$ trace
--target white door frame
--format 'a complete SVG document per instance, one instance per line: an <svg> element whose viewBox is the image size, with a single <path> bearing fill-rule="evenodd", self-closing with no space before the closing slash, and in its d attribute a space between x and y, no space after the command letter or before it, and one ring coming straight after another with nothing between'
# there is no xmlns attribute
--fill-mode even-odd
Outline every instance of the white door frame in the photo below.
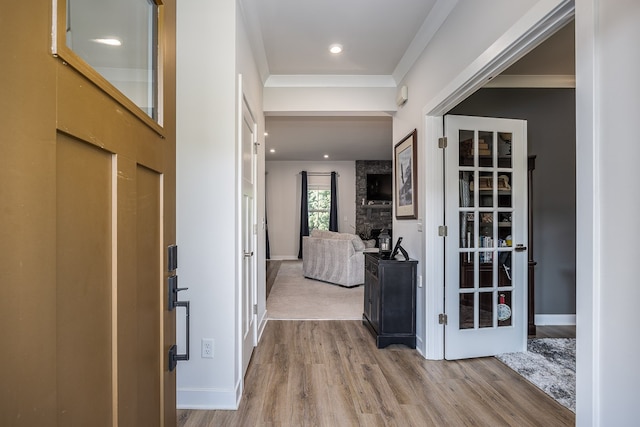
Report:
<svg viewBox="0 0 640 427"><path fill-rule="evenodd" d="M425 205L425 217L430 221L424 227L436 227L444 224L444 197L433 197L438 194L444 196L444 180L443 151L438 148L438 138L444 136L443 115L469 96L549 37L573 18L575 9L574 2L570 0L551 0L539 2L491 46L461 73L422 109L422 114L425 118L422 161L426 169L424 193L430 202ZM424 305L425 309L425 336L421 338L425 344L424 353L425 359L440 360L444 358L444 327L438 323L438 315L444 312L444 268L426 268L424 275L426 288ZM435 233L425 233L425 266L444 266L444 241Z"/></svg>

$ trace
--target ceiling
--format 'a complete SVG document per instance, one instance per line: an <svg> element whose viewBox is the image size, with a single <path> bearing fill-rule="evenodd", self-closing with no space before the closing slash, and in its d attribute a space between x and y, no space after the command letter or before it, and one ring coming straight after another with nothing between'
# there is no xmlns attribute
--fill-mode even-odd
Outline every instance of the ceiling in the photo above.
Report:
<svg viewBox="0 0 640 427"><path fill-rule="evenodd" d="M435 4L437 0L402 0L400 8L398 2L389 0L332 0L312 1L290 0L244 0L244 4L256 14L270 75L320 74L391 75L395 69ZM340 55L332 55L327 48L334 43L340 43L344 49Z"/></svg>
<svg viewBox="0 0 640 427"><path fill-rule="evenodd" d="M425 46L418 45L427 29L430 13L439 13L437 0L404 0L401 8L390 0L325 0L321 2L306 2L298 0L245 0L244 5L253 11L248 14L254 18L250 23L254 42L262 43L264 55L257 55L262 64L263 75L391 75L398 81L404 76L402 66L411 54L421 53ZM391 116L351 117L267 116L265 120L266 132L266 160L293 160L322 161L328 154L328 160L383 160L392 158L392 121ZM574 24L569 24L504 72L510 75L574 75ZM333 43L344 45L344 51L338 55L329 54L328 48Z"/></svg>
<svg viewBox="0 0 640 427"><path fill-rule="evenodd" d="M324 0L320 2L308 2L297 0L244 0L245 15L249 16L250 33L254 44L262 45L254 49L263 75L366 75L403 77L402 61L408 51L421 52L425 46L418 46L422 34L430 30L425 22L438 0L403 0L400 8L397 2L386 0ZM266 116L266 160L326 160L336 161L361 159L374 160L391 160L392 118L387 115L352 117ZM337 55L329 53L329 46L335 43L343 45L343 52Z"/></svg>
<svg viewBox="0 0 640 427"><path fill-rule="evenodd" d="M302 117L266 116L266 127L268 134L265 138L266 150L266 160L322 160L341 161L364 160L391 160L392 120L391 116L353 117ZM271 149L275 149L275 153L270 153Z"/></svg>

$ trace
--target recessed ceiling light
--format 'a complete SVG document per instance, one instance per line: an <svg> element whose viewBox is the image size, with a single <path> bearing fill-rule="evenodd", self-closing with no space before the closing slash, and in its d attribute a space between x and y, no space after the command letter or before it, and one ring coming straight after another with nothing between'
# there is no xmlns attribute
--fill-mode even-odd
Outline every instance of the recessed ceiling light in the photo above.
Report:
<svg viewBox="0 0 640 427"><path fill-rule="evenodd" d="M270 153L274 153L277 151L274 149L270 149L269 151Z"/></svg>
<svg viewBox="0 0 640 427"><path fill-rule="evenodd" d="M324 156L325 160L327 158L329 158L329 156L330 155L326 154Z"/></svg>
<svg viewBox="0 0 640 427"><path fill-rule="evenodd" d="M329 51L334 54L338 54L342 52L343 48L342 45L338 44L333 44L329 46Z"/></svg>
<svg viewBox="0 0 640 427"><path fill-rule="evenodd" d="M268 136L268 132L265 131L264 134L264 136Z"/></svg>
<svg viewBox="0 0 640 427"><path fill-rule="evenodd" d="M107 45L114 46L121 46L122 44L123 43L119 40L114 38L101 38L97 39L92 39L94 42Z"/></svg>

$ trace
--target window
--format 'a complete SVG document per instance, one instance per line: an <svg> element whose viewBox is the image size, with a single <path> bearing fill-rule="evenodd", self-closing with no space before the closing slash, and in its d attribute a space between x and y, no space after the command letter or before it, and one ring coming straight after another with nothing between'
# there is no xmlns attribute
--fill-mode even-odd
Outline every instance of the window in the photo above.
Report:
<svg viewBox="0 0 640 427"><path fill-rule="evenodd" d="M57 16L54 23L56 35L52 48L54 54L59 55L108 93L129 108L129 104L156 123L161 124L159 106L158 55L159 9L163 0L126 0L112 1L90 0L67 0L58 2ZM105 88L102 79L108 83Z"/></svg>
<svg viewBox="0 0 640 427"><path fill-rule="evenodd" d="M324 186L308 186L308 208L309 232L315 229L322 230L329 230L330 207L331 201L331 189Z"/></svg>

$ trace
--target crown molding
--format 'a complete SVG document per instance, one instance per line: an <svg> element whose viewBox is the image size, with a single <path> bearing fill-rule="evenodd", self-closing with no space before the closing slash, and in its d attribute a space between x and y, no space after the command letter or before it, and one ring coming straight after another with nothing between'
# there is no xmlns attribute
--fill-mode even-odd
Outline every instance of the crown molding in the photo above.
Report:
<svg viewBox="0 0 640 427"><path fill-rule="evenodd" d="M391 75L270 75L265 82L265 87L308 87L312 88L333 87L348 87L357 88L370 87L383 88L396 87L396 83Z"/></svg>

